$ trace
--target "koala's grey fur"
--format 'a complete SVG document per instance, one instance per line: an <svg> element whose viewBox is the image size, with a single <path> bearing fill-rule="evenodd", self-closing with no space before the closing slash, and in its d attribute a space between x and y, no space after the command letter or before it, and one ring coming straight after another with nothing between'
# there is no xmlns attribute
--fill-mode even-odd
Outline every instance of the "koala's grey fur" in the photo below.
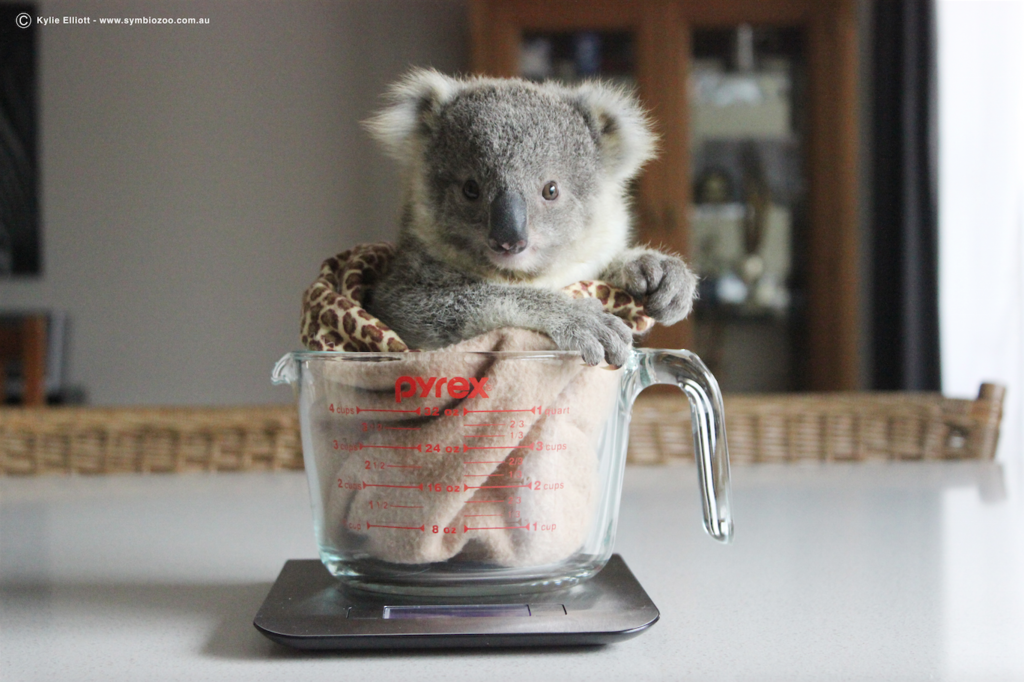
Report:
<svg viewBox="0 0 1024 682"><path fill-rule="evenodd" d="M629 93L593 82L573 87L511 79L452 79L434 71L416 70L390 90L390 105L366 124L369 130L402 165L404 198L398 252L388 272L363 304L413 347L433 350L503 326L529 328L549 335L560 349L580 351L586 363L624 364L633 341L630 329L617 317L603 312L597 300L573 300L558 290L576 281L600 279L623 289L644 303L648 313L661 323L672 324L689 314L697 280L681 259L648 249L630 248L631 228L626 185L653 154L655 139L643 110Z"/></svg>

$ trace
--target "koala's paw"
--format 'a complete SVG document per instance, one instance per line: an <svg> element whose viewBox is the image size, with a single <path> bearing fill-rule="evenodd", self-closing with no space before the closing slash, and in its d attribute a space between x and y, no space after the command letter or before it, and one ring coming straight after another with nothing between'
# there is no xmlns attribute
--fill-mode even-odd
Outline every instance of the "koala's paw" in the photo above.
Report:
<svg viewBox="0 0 1024 682"><path fill-rule="evenodd" d="M642 302L646 313L662 324L671 325L685 318L691 311L697 285L697 277L680 258L652 251L648 251L625 263L617 274L620 280L617 284L632 296Z"/></svg>
<svg viewBox="0 0 1024 682"><path fill-rule="evenodd" d="M565 315L548 333L559 349L580 352L587 365L597 365L604 359L611 365L618 367L624 365L628 358L632 345L632 331L618 316L603 312L600 302L595 299L580 299L568 302Z"/></svg>

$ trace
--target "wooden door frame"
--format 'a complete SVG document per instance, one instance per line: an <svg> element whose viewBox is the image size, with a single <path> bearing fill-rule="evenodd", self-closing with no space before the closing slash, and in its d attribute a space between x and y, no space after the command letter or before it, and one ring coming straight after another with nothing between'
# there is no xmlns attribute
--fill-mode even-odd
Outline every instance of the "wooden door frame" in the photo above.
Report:
<svg viewBox="0 0 1024 682"><path fill-rule="evenodd" d="M476 73L509 77L518 73L518 50L523 30L629 30L636 36L638 93L651 112L661 138L661 155L646 169L640 185L638 232L640 240L690 256L688 214L691 196L689 157L689 116L686 96L693 30L746 23L802 27L807 38L808 96L808 125L805 156L808 187L808 235L806 373L809 390L855 389L860 387L860 321L858 201L858 57L856 0L719 0L711 3L694 0L595 0L584 4L549 0L472 0L470 4L471 68ZM648 340L649 346L688 347L692 339L692 325L688 321L670 328L656 328Z"/></svg>

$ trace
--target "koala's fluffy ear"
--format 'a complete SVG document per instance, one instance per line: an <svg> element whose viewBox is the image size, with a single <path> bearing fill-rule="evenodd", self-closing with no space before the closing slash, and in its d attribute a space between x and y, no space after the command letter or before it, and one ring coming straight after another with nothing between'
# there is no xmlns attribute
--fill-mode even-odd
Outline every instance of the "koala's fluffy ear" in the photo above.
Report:
<svg viewBox="0 0 1024 682"><path fill-rule="evenodd" d="M434 70L416 69L390 88L386 95L389 104L374 117L364 122L365 127L389 155L402 162L409 162L418 139L428 135L434 125L442 105L453 97L459 86L459 82Z"/></svg>
<svg viewBox="0 0 1024 682"><path fill-rule="evenodd" d="M653 131L650 119L634 95L625 89L596 82L590 82L579 86L575 92L575 103L583 113L598 145L601 161L605 172L611 180L624 183L632 179L646 162L655 156L657 137Z"/></svg>

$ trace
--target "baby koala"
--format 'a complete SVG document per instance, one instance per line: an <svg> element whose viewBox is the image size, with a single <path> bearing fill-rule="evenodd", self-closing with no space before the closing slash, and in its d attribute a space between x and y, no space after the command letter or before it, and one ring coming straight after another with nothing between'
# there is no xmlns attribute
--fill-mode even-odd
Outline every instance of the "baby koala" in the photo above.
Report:
<svg viewBox="0 0 1024 682"><path fill-rule="evenodd" d="M559 289L581 280L601 280L626 291L644 305L646 313L662 324L673 324L690 313L697 279L681 259L649 249L631 247L631 222L626 185L653 155L655 139L644 111L631 94L593 81L573 87L515 79L451 78L429 70L415 70L390 90L390 104L365 125L403 167L403 207L397 253L386 275L375 286L363 305L413 347L432 350L502 327L528 328L548 335L561 350L579 351L587 364L624 365L632 344L632 331L616 316L604 312L596 299L572 299Z"/></svg>

